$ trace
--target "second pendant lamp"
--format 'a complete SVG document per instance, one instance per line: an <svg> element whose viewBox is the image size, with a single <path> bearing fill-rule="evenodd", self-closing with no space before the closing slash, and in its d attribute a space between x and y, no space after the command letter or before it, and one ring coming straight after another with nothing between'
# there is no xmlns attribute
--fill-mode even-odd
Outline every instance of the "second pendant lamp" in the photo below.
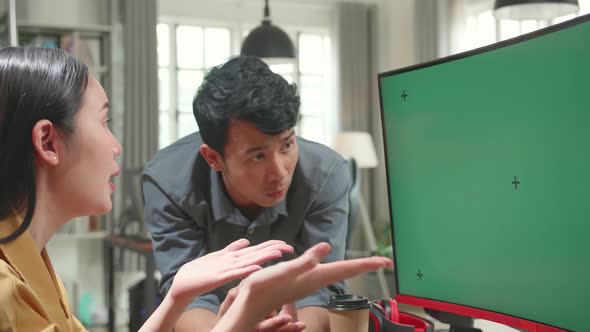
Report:
<svg viewBox="0 0 590 332"><path fill-rule="evenodd" d="M499 19L526 20L547 20L566 15L575 13L579 10L578 1L576 0L496 0L494 6L494 16Z"/></svg>

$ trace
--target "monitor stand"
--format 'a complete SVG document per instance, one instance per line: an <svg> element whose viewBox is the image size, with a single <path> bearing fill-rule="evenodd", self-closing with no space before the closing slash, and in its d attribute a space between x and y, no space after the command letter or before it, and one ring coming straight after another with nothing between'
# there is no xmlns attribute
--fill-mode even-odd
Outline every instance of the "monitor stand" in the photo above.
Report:
<svg viewBox="0 0 590 332"><path fill-rule="evenodd" d="M450 325L449 332L483 332L481 329L473 327L474 319L471 317L455 314L447 312L424 308L425 312L429 315L443 323Z"/></svg>

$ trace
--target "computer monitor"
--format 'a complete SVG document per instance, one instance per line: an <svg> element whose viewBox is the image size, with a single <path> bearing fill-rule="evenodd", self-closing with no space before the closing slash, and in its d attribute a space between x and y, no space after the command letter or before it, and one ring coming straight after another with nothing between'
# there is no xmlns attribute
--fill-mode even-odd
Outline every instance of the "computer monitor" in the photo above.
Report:
<svg viewBox="0 0 590 332"><path fill-rule="evenodd" d="M380 74L378 78L386 162L389 203L391 211L397 297L398 302L499 322L521 329L535 331L590 330L590 211L590 16L586 15L526 35L434 61Z"/></svg>

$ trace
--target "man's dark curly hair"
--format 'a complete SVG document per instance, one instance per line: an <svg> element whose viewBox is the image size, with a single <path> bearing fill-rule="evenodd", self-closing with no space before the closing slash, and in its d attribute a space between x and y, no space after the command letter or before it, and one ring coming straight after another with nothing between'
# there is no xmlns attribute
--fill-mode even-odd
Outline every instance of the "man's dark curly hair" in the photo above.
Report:
<svg viewBox="0 0 590 332"><path fill-rule="evenodd" d="M295 84L290 84L281 76L272 72L266 63L258 58L250 56L239 56L229 60L220 66L214 67L205 77L193 101L193 112L198 125L203 142L223 156L224 148L226 143L229 124L235 120L246 120L251 122L261 131L270 135L276 135L295 126L299 119L300 98Z"/></svg>

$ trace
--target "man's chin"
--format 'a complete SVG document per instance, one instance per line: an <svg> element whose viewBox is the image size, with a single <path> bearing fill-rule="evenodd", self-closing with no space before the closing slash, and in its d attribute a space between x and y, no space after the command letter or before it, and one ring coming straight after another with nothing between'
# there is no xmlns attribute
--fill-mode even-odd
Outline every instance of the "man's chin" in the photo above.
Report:
<svg viewBox="0 0 590 332"><path fill-rule="evenodd" d="M280 198L276 198L268 197L267 195L267 198L264 203L265 204L260 204L262 207L267 208L273 207L277 205L283 201L286 197L287 196L278 197Z"/></svg>

